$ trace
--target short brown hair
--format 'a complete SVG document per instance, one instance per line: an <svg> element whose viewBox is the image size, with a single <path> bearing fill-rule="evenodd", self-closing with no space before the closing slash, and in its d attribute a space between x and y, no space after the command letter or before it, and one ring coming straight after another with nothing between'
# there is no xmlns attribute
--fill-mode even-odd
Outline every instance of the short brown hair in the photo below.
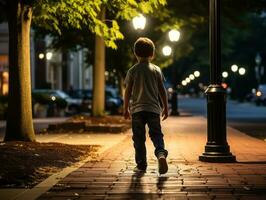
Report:
<svg viewBox="0 0 266 200"><path fill-rule="evenodd" d="M135 52L136 56L141 57L148 57L153 56L155 50L155 46L153 42L153 41L146 37L141 37L137 39L134 45L134 54Z"/></svg>

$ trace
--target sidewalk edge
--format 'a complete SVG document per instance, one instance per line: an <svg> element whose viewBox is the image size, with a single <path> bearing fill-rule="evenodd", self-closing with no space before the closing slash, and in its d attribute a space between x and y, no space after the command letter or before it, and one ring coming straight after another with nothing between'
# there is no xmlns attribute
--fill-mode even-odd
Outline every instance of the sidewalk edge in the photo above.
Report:
<svg viewBox="0 0 266 200"><path fill-rule="evenodd" d="M34 200L41 196L42 194L46 192L61 180L67 176L67 175L76 170L86 163L87 162L91 160L91 158L89 157L85 159L68 167L62 169L61 171L50 176L40 183L31 189L28 189L17 195L13 198L11 199L16 200L26 200L24 199L30 200ZM115 144L111 146L102 147L97 153L100 158L101 156L101 155L109 149L116 145L120 142L124 140L126 138L124 138L120 140Z"/></svg>

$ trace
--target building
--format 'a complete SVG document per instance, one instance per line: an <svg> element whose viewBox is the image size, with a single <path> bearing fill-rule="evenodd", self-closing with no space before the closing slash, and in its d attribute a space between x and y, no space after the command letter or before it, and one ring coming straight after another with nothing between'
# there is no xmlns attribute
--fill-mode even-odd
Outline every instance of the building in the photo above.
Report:
<svg viewBox="0 0 266 200"><path fill-rule="evenodd" d="M73 52L69 52L56 51L49 49L52 39L49 37L35 39L34 35L34 31L31 31L31 66L32 88L35 89L47 88L54 89L67 90L71 88L74 89L88 89L92 88L92 66L87 66L85 59L87 52L85 49ZM0 24L0 94L4 95L8 93L8 27L7 23L2 23L4 24Z"/></svg>
<svg viewBox="0 0 266 200"><path fill-rule="evenodd" d="M2 23L4 24L0 24L0 94L4 94L4 95L8 93L8 38L9 40L8 33L8 28L7 23Z"/></svg>

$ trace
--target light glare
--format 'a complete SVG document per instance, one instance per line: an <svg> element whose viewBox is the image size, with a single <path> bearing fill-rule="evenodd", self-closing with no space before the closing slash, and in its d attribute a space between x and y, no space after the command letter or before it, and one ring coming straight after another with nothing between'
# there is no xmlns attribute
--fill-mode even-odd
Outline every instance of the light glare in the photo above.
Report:
<svg viewBox="0 0 266 200"><path fill-rule="evenodd" d="M195 77L199 77L200 76L200 72L199 71L195 71L194 74Z"/></svg>
<svg viewBox="0 0 266 200"><path fill-rule="evenodd" d="M174 29L173 29L171 30L170 30L168 34L170 41L175 42L177 42L179 40L180 36L180 32L178 30Z"/></svg>
<svg viewBox="0 0 266 200"><path fill-rule="evenodd" d="M244 75L246 72L245 68L241 67L239 70L239 74L242 75Z"/></svg>
<svg viewBox="0 0 266 200"><path fill-rule="evenodd" d="M47 52L46 54L46 58L47 60L51 60L52 56L53 56L52 52Z"/></svg>
<svg viewBox="0 0 266 200"><path fill-rule="evenodd" d="M224 78L227 78L228 76L228 72L224 71L222 74L223 79Z"/></svg>
<svg viewBox="0 0 266 200"><path fill-rule="evenodd" d="M172 51L172 48L169 46L164 46L162 50L164 56L168 56L171 55Z"/></svg>
<svg viewBox="0 0 266 200"><path fill-rule="evenodd" d="M188 85L187 84L187 83L184 79L182 82L183 87L184 86Z"/></svg>
<svg viewBox="0 0 266 200"><path fill-rule="evenodd" d="M238 70L238 66L234 64L234 65L231 66L231 70L234 72L236 72Z"/></svg>
<svg viewBox="0 0 266 200"><path fill-rule="evenodd" d="M195 78L196 77L192 74L190 74L189 77L190 80L194 80Z"/></svg>
<svg viewBox="0 0 266 200"><path fill-rule="evenodd" d="M39 59L43 59L44 58L44 54L42 53L39 54Z"/></svg>
<svg viewBox="0 0 266 200"><path fill-rule="evenodd" d="M139 29L143 30L145 28L146 22L146 18L141 14L137 15L139 16L134 17L132 21L133 25L133 26L136 30Z"/></svg>

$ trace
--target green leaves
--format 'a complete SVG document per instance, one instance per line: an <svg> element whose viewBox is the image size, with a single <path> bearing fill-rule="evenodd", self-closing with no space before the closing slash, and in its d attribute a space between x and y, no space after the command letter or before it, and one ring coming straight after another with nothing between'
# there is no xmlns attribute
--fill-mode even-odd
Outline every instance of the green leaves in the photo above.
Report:
<svg viewBox="0 0 266 200"><path fill-rule="evenodd" d="M139 13L152 13L161 6L166 5L166 0L146 0L144 1L130 0L59 0L40 0L35 2L33 20L34 25L45 29L56 34L62 34L61 30L68 28L82 30L80 29L88 28L92 32L104 38L106 46L113 48L117 48L116 41L124 38L123 34L120 31L119 25L117 21L119 19L126 20L130 20ZM99 19L99 16L103 8L106 9L106 13L110 19L104 20Z"/></svg>

